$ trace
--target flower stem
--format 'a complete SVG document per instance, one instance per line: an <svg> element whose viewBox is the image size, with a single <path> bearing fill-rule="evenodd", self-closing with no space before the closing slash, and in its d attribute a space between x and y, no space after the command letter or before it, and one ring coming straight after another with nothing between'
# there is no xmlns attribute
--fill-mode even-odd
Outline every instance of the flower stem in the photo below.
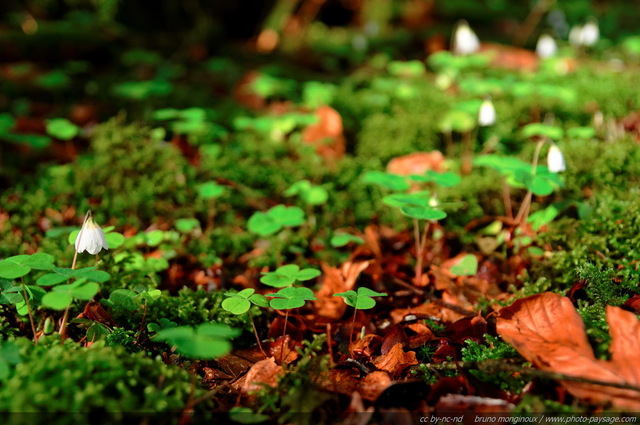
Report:
<svg viewBox="0 0 640 425"><path fill-rule="evenodd" d="M521 205L517 216L515 220L518 225L525 223L528 218L532 196L533 194L531 190L529 189L522 204ZM542 146L546 143L547 139L541 139L537 144L535 149L533 161L532 166L532 176L535 176L537 169L539 158L539 156Z"/></svg>
<svg viewBox="0 0 640 425"><path fill-rule="evenodd" d="M351 325L350 337L349 344L349 351L351 356L353 357L352 348L353 332L354 332L356 316L357 312L357 308L354 307L354 312Z"/></svg>

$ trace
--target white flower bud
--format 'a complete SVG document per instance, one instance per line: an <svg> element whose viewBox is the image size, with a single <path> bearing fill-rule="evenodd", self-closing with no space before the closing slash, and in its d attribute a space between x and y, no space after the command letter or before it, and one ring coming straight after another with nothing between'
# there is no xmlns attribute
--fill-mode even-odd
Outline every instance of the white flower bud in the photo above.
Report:
<svg viewBox="0 0 640 425"><path fill-rule="evenodd" d="M571 28L569 35L569 41L571 45L575 47L579 47L583 44L582 27L583 26L577 25L576 25Z"/></svg>
<svg viewBox="0 0 640 425"><path fill-rule="evenodd" d="M590 17L587 21L582 28L581 41L584 46L593 46L598 42L600 33L599 32L598 22L594 17Z"/></svg>
<svg viewBox="0 0 640 425"><path fill-rule="evenodd" d="M457 55L465 55L473 53L478 50L480 45L479 40L475 32L473 31L465 20L462 20L457 23L454 33L452 48L453 53Z"/></svg>
<svg viewBox="0 0 640 425"><path fill-rule="evenodd" d="M77 237L75 243L75 248L78 253L86 251L91 254L97 254L103 249L108 250L108 246L104 232L93 220L92 217L88 217Z"/></svg>
<svg viewBox="0 0 640 425"><path fill-rule="evenodd" d="M539 38L536 47L536 52L539 57L544 58L548 58L552 57L556 54L557 50L557 45L553 37L548 34L542 34Z"/></svg>
<svg viewBox="0 0 640 425"><path fill-rule="evenodd" d="M555 173L566 171L566 167L564 157L560 149L553 143L549 150L547 157L547 165L550 172Z"/></svg>
<svg viewBox="0 0 640 425"><path fill-rule="evenodd" d="M495 124L496 118L496 112L493 104L491 99L485 99L482 103L479 110L478 121L479 126L490 126Z"/></svg>

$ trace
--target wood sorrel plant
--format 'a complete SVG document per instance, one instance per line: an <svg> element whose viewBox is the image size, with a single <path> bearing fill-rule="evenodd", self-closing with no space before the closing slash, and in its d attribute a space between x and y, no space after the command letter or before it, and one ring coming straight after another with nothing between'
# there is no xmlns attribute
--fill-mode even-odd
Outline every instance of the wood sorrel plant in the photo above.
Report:
<svg viewBox="0 0 640 425"><path fill-rule="evenodd" d="M355 324L356 315L358 310L372 309L376 305L376 301L371 297L387 296L387 293L380 293L365 287L360 287L357 292L352 290L341 293L334 294L334 296L339 296L343 298L346 304L354 308L354 312L351 327L349 346L351 347L352 341L352 337Z"/></svg>
<svg viewBox="0 0 640 425"><path fill-rule="evenodd" d="M304 287L286 287L275 293L266 294L266 297L272 298L268 304L275 310L285 310L285 321L283 330L281 354L280 362L282 363L284 356L284 346L289 313L290 309L295 309L303 306L307 300L317 300L311 289Z"/></svg>
<svg viewBox="0 0 640 425"><path fill-rule="evenodd" d="M250 308L252 304L265 308L269 306L269 301L262 295L256 294L254 288L248 288L236 293L225 292L226 299L221 304L223 309L233 314L238 315L248 313L251 322L258 346L263 355L267 357L266 353L264 352Z"/></svg>

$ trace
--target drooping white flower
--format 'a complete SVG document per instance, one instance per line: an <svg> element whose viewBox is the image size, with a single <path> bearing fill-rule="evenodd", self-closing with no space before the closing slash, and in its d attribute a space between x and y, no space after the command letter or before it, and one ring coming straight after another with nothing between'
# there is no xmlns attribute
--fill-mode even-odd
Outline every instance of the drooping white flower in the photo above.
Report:
<svg viewBox="0 0 640 425"><path fill-rule="evenodd" d="M581 37L582 45L587 46L593 46L598 42L600 33L597 19L593 17L591 17L587 19L587 22L582 26Z"/></svg>
<svg viewBox="0 0 640 425"><path fill-rule="evenodd" d="M582 26L580 25L576 25L571 28L571 29L569 33L569 41L572 46L576 47L580 47L583 43L582 38L583 40L582 31Z"/></svg>
<svg viewBox="0 0 640 425"><path fill-rule="evenodd" d="M108 244L104 232L93 220L93 219L90 215L85 222L75 241L75 248L78 253L86 251L91 254L97 254L103 249L108 250Z"/></svg>
<svg viewBox="0 0 640 425"><path fill-rule="evenodd" d="M560 149L554 144L552 144L549 150L547 157L547 165L550 172L555 173L566 171L566 167L564 157Z"/></svg>
<svg viewBox="0 0 640 425"><path fill-rule="evenodd" d="M465 20L461 20L456 25L452 42L452 50L455 55L465 55L473 53L478 50L480 45L479 40L475 32L473 31Z"/></svg>
<svg viewBox="0 0 640 425"><path fill-rule="evenodd" d="M496 118L496 112L493 104L490 98L486 98L482 103L479 110L478 121L479 126L490 126L495 124Z"/></svg>
<svg viewBox="0 0 640 425"><path fill-rule="evenodd" d="M544 58L548 58L552 57L556 54L557 50L557 46L556 42L552 36L548 34L542 34L539 38L536 47L536 52L539 57Z"/></svg>

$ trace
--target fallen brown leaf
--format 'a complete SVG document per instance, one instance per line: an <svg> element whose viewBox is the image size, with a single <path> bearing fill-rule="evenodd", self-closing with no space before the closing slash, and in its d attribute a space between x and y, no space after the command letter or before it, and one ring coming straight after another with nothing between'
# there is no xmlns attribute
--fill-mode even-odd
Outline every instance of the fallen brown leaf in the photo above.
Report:
<svg viewBox="0 0 640 425"><path fill-rule="evenodd" d="M322 264L322 268L324 279L321 288L316 294L317 300L314 302L317 315L336 320L342 318L347 306L341 297L334 297L334 293L345 292L354 288L356 280L362 271L369 265L370 261L356 262L348 261L342 265L341 269Z"/></svg>
<svg viewBox="0 0 640 425"><path fill-rule="evenodd" d="M270 357L270 358L262 360L254 364L249 370L246 375L242 389L247 394L261 389L265 386L275 387L277 385L278 375L282 373L282 367L276 364L274 357Z"/></svg>
<svg viewBox="0 0 640 425"><path fill-rule="evenodd" d="M388 353L377 358L373 363L379 369L388 372L392 375L400 374L403 370L413 365L418 364L415 352L412 351L404 352L401 344L397 343Z"/></svg>
<svg viewBox="0 0 640 425"><path fill-rule="evenodd" d="M304 142L314 146L317 153L327 160L333 160L341 158L345 154L346 148L346 141L343 132L343 125L341 116L336 110L328 106L321 106L314 112L319 120L316 124L312 124L305 128L302 135Z"/></svg>
<svg viewBox="0 0 640 425"><path fill-rule="evenodd" d="M615 307L608 306L606 313L612 339L610 348L611 360L606 361L596 359L587 338L583 321L568 298L552 293L543 293L518 300L510 306L502 309L497 320L497 329L502 338L514 346L523 357L542 370L588 380L640 387L640 323L634 314ZM585 382L561 381L562 385L574 396L598 403L610 403L620 408L631 409L640 409L640 392L632 389L620 388Z"/></svg>
<svg viewBox="0 0 640 425"><path fill-rule="evenodd" d="M444 160L444 155L439 151L435 150L430 152L418 152L394 158L387 164L387 172L400 175L424 174L427 170L442 171L442 167Z"/></svg>
<svg viewBox="0 0 640 425"><path fill-rule="evenodd" d="M392 380L388 373L383 371L374 371L366 376L361 382L359 392L363 399L371 401L376 400L381 393L391 384Z"/></svg>

